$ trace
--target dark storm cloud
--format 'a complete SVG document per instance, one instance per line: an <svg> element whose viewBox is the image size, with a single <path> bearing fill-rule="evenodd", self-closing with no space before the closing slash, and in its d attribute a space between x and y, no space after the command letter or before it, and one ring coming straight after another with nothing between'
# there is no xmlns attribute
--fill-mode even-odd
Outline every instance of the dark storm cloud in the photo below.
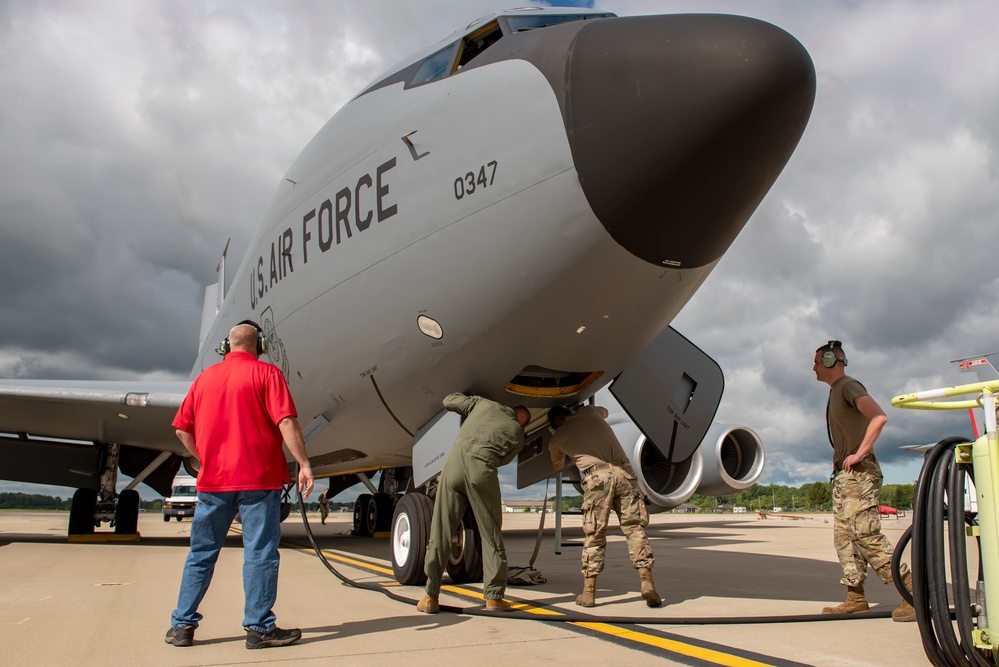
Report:
<svg viewBox="0 0 999 667"><path fill-rule="evenodd" d="M0 166L5 177L0 185L0 316L5 324L0 350L0 375L8 377L124 377L154 374L184 376L191 366L197 342L204 285L217 281L216 265L230 237L230 278L265 210L274 187L299 150L339 106L389 64L456 27L455 10L440 3L423 6L426 21L413 22L413 12L385 2L375 6L251 3L116 3L56 2L7 4L0 28L5 39L0 51ZM465 22L496 3L468 3L457 16Z"/></svg>
<svg viewBox="0 0 999 667"><path fill-rule="evenodd" d="M720 417L759 429L769 449L765 480L792 483L821 478L830 465L824 418L826 386L815 381L811 368L813 351L829 338L843 339L851 365L846 371L861 380L887 413L890 421L876 448L881 461L902 466L912 455L897 447L934 441L946 435L970 435L966 413L926 413L890 408L890 397L904 392L967 382L947 362L955 357L999 349L991 330L997 320L997 273L992 270L999 194L994 158L997 139L995 109L999 75L991 63L989 34L999 11L985 2L945 5L930 2L742 3L695 3L698 11L731 11L770 21L794 34L808 49L817 68L818 90L812 118L799 146L780 179L719 266L675 324L718 360L729 379ZM670 10L693 10L692 3L671 3ZM633 10L638 3L615 3Z"/></svg>
<svg viewBox="0 0 999 667"><path fill-rule="evenodd" d="M283 174L308 140L345 101L398 60L509 2L181 2L24 2L0 4L0 322L0 376L85 378L183 377L191 366L197 341L204 284L216 281L215 266L230 237L230 277ZM827 476L830 458L823 415L826 391L811 371L813 350L830 337L844 340L853 372L886 410L890 420L877 451L882 460L904 462L897 445L921 444L966 428L961 414L917 413L888 407L893 394L962 382L946 361L965 354L997 351L999 273L994 268L999 190L995 160L999 131L999 76L992 39L999 9L987 2L598 2L596 7L624 14L714 10L755 16L786 29L804 44L815 64L819 85L813 114L800 144L775 186L675 326L719 362L727 377L719 419L754 427L769 448L765 481L799 483Z"/></svg>

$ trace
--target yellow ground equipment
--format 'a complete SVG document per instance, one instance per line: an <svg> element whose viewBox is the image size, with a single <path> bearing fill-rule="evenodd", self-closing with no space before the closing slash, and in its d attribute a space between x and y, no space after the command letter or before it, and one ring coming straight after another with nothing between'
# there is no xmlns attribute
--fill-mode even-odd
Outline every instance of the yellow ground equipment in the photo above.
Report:
<svg viewBox="0 0 999 667"><path fill-rule="evenodd" d="M925 410L984 409L986 433L973 443L962 437L945 438L927 452L917 485L913 523L896 550L893 571L897 573L899 559L906 541L911 541L911 560L913 575L913 600L925 653L936 666L995 666L999 652L999 625L994 632L990 627L987 602L991 601L995 607L994 614L999 616L999 515L996 504L999 490L999 442L996 431L996 392L999 388L999 381L990 381L919 392L895 397L891 402L894 407ZM967 563L967 537L975 537L979 551L979 565L972 596ZM965 502L966 480L973 480L977 507ZM965 400L949 400L963 396L975 396Z"/></svg>

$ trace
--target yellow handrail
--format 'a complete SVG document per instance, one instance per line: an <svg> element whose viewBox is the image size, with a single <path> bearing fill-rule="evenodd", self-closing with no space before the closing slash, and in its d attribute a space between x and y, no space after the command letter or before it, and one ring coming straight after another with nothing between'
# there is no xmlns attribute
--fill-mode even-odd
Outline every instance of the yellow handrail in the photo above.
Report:
<svg viewBox="0 0 999 667"><path fill-rule="evenodd" d="M932 410L950 410L982 407L981 396L974 399L959 401L945 401L941 399L972 394L980 394L987 389L991 392L999 391L999 380L989 381L922 391L894 397L891 401L892 406L898 408Z"/></svg>

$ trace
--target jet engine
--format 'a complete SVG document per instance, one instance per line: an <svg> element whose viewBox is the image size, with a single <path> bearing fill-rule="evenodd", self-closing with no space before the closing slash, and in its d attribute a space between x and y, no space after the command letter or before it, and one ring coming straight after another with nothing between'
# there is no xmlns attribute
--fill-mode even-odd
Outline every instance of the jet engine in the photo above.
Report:
<svg viewBox="0 0 999 667"><path fill-rule="evenodd" d="M650 512L658 512L674 508L685 502L696 493L715 496L724 495L745 489L755 483L762 473L765 457L762 441L754 431L745 427L713 423L698 448L686 460L670 461L623 412L608 417L608 421L630 459L639 488L645 497Z"/></svg>
<svg viewBox="0 0 999 667"><path fill-rule="evenodd" d="M720 496L743 490L755 483L762 473L765 461L765 453L761 439L754 431L746 427L721 424L714 422L710 428L698 450L702 455L705 462L703 474L696 492L703 495Z"/></svg>

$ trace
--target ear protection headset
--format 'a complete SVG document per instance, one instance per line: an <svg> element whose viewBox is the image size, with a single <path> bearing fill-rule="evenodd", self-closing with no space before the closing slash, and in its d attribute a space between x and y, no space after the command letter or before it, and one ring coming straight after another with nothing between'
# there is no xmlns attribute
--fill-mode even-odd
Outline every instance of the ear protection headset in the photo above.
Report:
<svg viewBox="0 0 999 667"><path fill-rule="evenodd" d="M256 350L258 357L267 354L269 348L268 339L263 334L262 328L256 323L250 320L244 320L235 325L249 325L255 328L258 333L256 344ZM221 355L224 356L231 352L231 344L227 336L216 351Z"/></svg>
<svg viewBox="0 0 999 667"><path fill-rule="evenodd" d="M826 347L829 348L821 354L821 361L824 367L831 368L835 365L837 361L842 361L845 367L847 364L847 359L845 357L837 357L835 353L835 348L842 348L842 342L837 340L827 341Z"/></svg>

